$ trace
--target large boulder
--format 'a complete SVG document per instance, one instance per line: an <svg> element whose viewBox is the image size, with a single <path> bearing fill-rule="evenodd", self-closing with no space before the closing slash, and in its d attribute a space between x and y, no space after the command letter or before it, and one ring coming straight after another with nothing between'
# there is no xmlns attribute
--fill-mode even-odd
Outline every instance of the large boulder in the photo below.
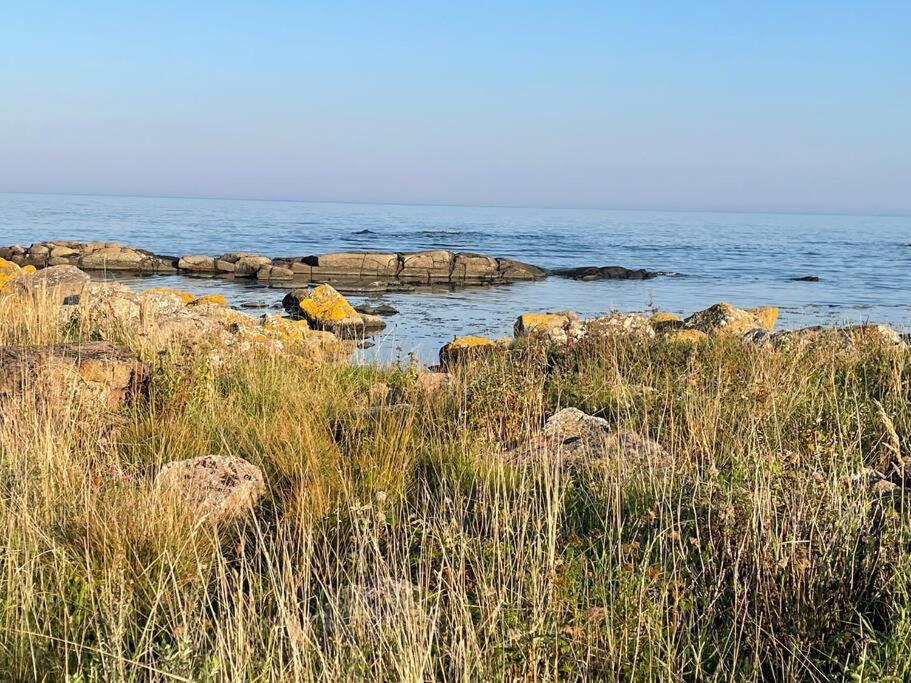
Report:
<svg viewBox="0 0 911 683"><path fill-rule="evenodd" d="M452 274L454 256L452 252L444 250L427 251L402 254L402 266L398 277L404 281L430 283L437 281L449 281Z"/></svg>
<svg viewBox="0 0 911 683"><path fill-rule="evenodd" d="M216 259L212 257L204 255L188 255L182 257L178 260L177 267L180 271L210 273L217 272Z"/></svg>
<svg viewBox="0 0 911 683"><path fill-rule="evenodd" d="M399 268L399 258L397 253L367 252L358 251L333 253L310 256L295 262L291 268L296 272L305 275L312 279L379 280L392 279L397 276Z"/></svg>
<svg viewBox="0 0 911 683"><path fill-rule="evenodd" d="M237 259L234 263L234 272L235 277L254 277L262 267L271 265L271 259L264 256L245 255ZM222 260L227 260L223 255Z"/></svg>
<svg viewBox="0 0 911 683"><path fill-rule="evenodd" d="M282 303L286 311L293 316L299 317L305 320L315 329L326 330L345 337L358 336L364 332L365 326L363 318L340 293L327 283L311 288L293 290L285 296Z"/></svg>
<svg viewBox="0 0 911 683"><path fill-rule="evenodd" d="M171 259L157 256L148 251L112 244L101 246L89 244L78 247L80 254L77 265L84 270L122 271L131 272L172 272L176 271L176 265Z"/></svg>
<svg viewBox="0 0 911 683"><path fill-rule="evenodd" d="M81 294L90 280L89 275L74 266L67 265L51 266L35 272L33 267L27 266L21 270L18 274L8 280L5 285L0 284L0 288L4 293L23 296L47 296L58 303L63 304L73 304L78 302Z"/></svg>
<svg viewBox="0 0 911 683"><path fill-rule="evenodd" d="M467 253L457 253L454 257L451 272L451 277L454 282L494 282L499 276L499 263L495 258L481 254Z"/></svg>
<svg viewBox="0 0 911 683"><path fill-rule="evenodd" d="M0 347L0 399L32 390L39 396L49 399L62 399L73 393L79 397L110 408L119 407L142 388L148 376L148 368L132 352L105 342L84 342L28 347Z"/></svg>
<svg viewBox="0 0 911 683"><path fill-rule="evenodd" d="M155 479L156 490L159 497L183 507L186 512L210 524L218 524L239 520L248 514L265 492L265 482L261 470L244 459L234 456L207 455L190 459L167 463L161 469Z"/></svg>
<svg viewBox="0 0 911 683"><path fill-rule="evenodd" d="M737 308L726 302L720 302L704 310L693 314L684 320L684 328L696 330L712 335L739 337L754 329L772 330L778 317L778 309L773 307L764 307L743 309Z"/></svg>
<svg viewBox="0 0 911 683"><path fill-rule="evenodd" d="M781 331L771 335L770 340L775 347L792 349L809 346L814 347L826 347L847 352L854 352L862 348L870 346L900 347L906 345L902 335L888 325L876 324L862 324L842 327L832 327L816 326L792 330Z"/></svg>

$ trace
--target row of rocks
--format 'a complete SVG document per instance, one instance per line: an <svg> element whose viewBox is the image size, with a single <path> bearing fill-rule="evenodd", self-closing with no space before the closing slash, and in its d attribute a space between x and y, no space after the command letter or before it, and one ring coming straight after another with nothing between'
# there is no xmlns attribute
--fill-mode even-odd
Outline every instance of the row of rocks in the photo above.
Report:
<svg viewBox="0 0 911 683"><path fill-rule="evenodd" d="M589 336L601 337L613 334L646 338L662 337L673 343L694 344L711 337L739 338L754 344L770 344L780 348L798 345L830 345L846 351L853 351L865 344L904 345L908 343L905 337L886 325L866 324L837 327L816 326L773 332L780 311L773 307L738 308L726 302L720 302L684 318L672 313L659 312L649 316L638 313L617 313L585 319L570 311L522 314L516 321L513 328L514 338L508 337L497 340L471 335L456 338L441 349L439 355L440 364L445 368L512 347L521 338L539 338L559 348L569 347Z"/></svg>
<svg viewBox="0 0 911 683"><path fill-rule="evenodd" d="M0 248L0 257L21 266L41 268L58 265L70 265L91 271L142 273L179 273L249 279L270 283L333 283L339 290L357 292L390 291L407 291L419 286L446 285L468 286L538 280L551 274L581 280L614 279L648 279L658 274L644 270L632 270L618 266L570 268L551 271L515 260L472 253L435 250L404 253L363 251L343 252L297 257L272 257L246 252L225 253L219 256L203 255L165 256L114 242L51 241L32 244L28 247L17 245Z"/></svg>

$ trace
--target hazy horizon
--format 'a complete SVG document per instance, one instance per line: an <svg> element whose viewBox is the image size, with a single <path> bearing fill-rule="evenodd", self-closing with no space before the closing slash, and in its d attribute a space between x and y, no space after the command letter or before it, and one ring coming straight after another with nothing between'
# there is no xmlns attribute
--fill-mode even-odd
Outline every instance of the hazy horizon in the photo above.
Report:
<svg viewBox="0 0 911 683"><path fill-rule="evenodd" d="M77 7L35 3L7 9L0 31L0 80L5 98L0 113L0 192L327 202L628 210L905 215L911 213L911 52L904 30L911 24L911 4L885 1L845 7L819 2L763 7L695 3L682 6L587 3L543 5L469 3L446 9L409 3L298 5L275 1L249 5L87 2Z"/></svg>

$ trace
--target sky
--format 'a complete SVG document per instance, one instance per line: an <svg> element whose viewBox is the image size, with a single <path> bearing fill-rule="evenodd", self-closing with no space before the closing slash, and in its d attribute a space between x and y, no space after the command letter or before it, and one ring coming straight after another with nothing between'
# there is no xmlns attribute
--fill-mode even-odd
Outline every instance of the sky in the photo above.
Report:
<svg viewBox="0 0 911 683"><path fill-rule="evenodd" d="M212 1L4 2L0 24L0 192L48 192L483 205L911 214L911 1L621 2L480 2Z"/></svg>

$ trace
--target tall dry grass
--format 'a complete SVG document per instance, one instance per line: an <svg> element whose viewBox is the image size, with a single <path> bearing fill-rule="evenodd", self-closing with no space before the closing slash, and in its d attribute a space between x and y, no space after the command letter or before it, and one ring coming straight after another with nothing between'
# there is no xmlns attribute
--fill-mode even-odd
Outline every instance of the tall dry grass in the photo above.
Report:
<svg viewBox="0 0 911 683"><path fill-rule="evenodd" d="M833 349L778 351L719 339L696 347L621 339L589 340L560 355L533 345L459 370L452 392L428 396L416 390L412 368L326 367L306 370L291 357L249 356L215 371L193 355L155 352L130 336L120 337L154 368L148 397L112 415L71 400L44 404L31 394L4 403L0 431L0 667L8 680L407 680L904 680L909 678L909 523L903 492L881 495L866 485L864 466L890 472L910 452L909 352L872 346L852 355ZM207 453L242 456L264 469L270 490L249 520L240 526L215 529L151 502L151 480L161 463ZM661 442L669 458L622 457L588 468L564 472L557 457L523 468L504 463L501 450L528 437L551 411L573 405ZM46 343L119 334L62 318L53 306L24 307L0 298L0 343ZM369 387L378 380L391 385L400 400L388 406Z"/></svg>

